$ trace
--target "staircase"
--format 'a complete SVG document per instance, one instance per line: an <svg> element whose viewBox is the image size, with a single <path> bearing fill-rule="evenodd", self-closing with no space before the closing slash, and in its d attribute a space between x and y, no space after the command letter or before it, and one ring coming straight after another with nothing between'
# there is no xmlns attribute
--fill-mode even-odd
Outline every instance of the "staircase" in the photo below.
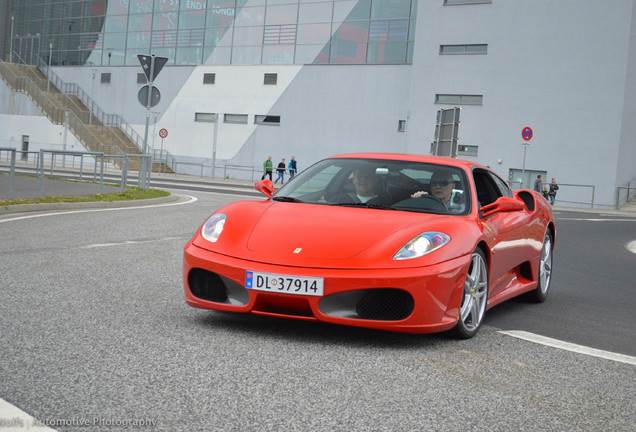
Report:
<svg viewBox="0 0 636 432"><path fill-rule="evenodd" d="M35 66L23 64L8 63L0 60L0 78L14 91L27 94L41 112L47 116L53 124L61 125L66 124L69 130L82 144L88 151L105 153L106 160L119 168L123 165L124 155L128 160L128 170L139 171L140 157L142 153L138 145L117 125L104 124L99 117L106 118L111 116L98 116L88 108L76 95L60 91L58 80L49 81L42 71ZM153 162L152 172L174 172L163 162Z"/></svg>
<svg viewBox="0 0 636 432"><path fill-rule="evenodd" d="M619 209L622 211L631 212L635 212L636 214L636 197L633 197L624 205Z"/></svg>

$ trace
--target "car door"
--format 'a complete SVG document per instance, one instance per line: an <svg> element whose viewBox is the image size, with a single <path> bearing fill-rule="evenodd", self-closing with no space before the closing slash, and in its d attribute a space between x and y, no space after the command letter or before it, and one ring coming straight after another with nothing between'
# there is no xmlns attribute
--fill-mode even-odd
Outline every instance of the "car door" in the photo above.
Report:
<svg viewBox="0 0 636 432"><path fill-rule="evenodd" d="M525 211L503 212L497 213L487 218L481 217L481 222L484 228L483 232L486 233L488 245L491 251L489 274L491 284L489 297L493 297L503 291L514 277L514 272L527 258L527 242L526 227L530 220L529 212ZM477 195L480 207L494 202L500 197L505 196L512 197L512 192L506 183L492 172L482 169L474 169L473 174Z"/></svg>

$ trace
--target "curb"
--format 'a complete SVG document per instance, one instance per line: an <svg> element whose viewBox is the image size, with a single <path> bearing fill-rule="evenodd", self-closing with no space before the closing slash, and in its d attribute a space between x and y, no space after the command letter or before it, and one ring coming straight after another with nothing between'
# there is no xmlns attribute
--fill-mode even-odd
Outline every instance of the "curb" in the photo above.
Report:
<svg viewBox="0 0 636 432"><path fill-rule="evenodd" d="M89 202L53 203L19 204L0 207L0 215L9 214L29 212L44 211L98 208L120 208L138 206L147 206L175 202L182 200L183 196L171 194L171 195L164 197L139 200L132 200L105 202L107 201Z"/></svg>

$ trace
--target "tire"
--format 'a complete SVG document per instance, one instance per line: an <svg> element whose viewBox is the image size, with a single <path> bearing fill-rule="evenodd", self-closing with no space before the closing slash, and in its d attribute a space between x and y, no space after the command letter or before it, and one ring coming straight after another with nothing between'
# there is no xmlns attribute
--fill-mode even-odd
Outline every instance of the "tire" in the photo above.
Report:
<svg viewBox="0 0 636 432"><path fill-rule="evenodd" d="M460 314L458 322L453 331L454 335L461 339L468 339L473 337L478 331L484 319L487 306L489 281L485 255L479 247L472 254L471 261L464 285L464 289L460 307Z"/></svg>
<svg viewBox="0 0 636 432"><path fill-rule="evenodd" d="M532 291L528 293L528 297L533 301L541 303L545 301L548 295L551 281L553 262L553 240L551 232L547 229L544 239L539 262L537 287Z"/></svg>

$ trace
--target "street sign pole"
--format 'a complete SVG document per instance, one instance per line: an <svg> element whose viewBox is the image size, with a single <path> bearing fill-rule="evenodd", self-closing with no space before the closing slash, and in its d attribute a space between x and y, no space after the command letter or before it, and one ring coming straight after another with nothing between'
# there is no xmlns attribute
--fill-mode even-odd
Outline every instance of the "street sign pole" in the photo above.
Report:
<svg viewBox="0 0 636 432"><path fill-rule="evenodd" d="M526 151L529 146L530 145L526 142L522 143L522 144L524 148L523 160L522 173L520 188L523 189L523 185L525 177L525 173L526 155Z"/></svg>
<svg viewBox="0 0 636 432"><path fill-rule="evenodd" d="M522 144L524 148L523 162L522 169L522 174L520 187L522 190L523 186L525 177L526 154L527 149L530 145L530 141L533 135L533 131L530 127L526 127L522 129L522 138L525 140Z"/></svg>
<svg viewBox="0 0 636 432"><path fill-rule="evenodd" d="M150 109L154 106L159 103L160 97L159 90L155 88L153 84L156 77L168 60L166 57L157 57L154 55L145 55L141 54L137 56L147 78L148 84L140 89L138 96L139 101L146 109L146 117L143 143L142 156L139 173L140 182L145 190L149 185L149 177L152 170L152 161L148 154L148 138L149 124L151 112Z"/></svg>
<svg viewBox="0 0 636 432"><path fill-rule="evenodd" d="M168 135L168 130L164 128L163 128L159 130L159 135L161 139L161 146L160 150L159 159L163 164L164 172L165 174L165 167L167 163L167 159L166 157L164 161L163 150L164 144L164 140Z"/></svg>
<svg viewBox="0 0 636 432"><path fill-rule="evenodd" d="M147 144L149 124L150 116L151 112L150 112L152 105L152 97L153 81L154 73L155 55L151 56L150 71L150 77L148 81L148 85L149 89L147 98L146 109L146 119L145 123L144 144L143 150L144 156L147 152Z"/></svg>
<svg viewBox="0 0 636 432"><path fill-rule="evenodd" d="M144 136L143 157L141 162L142 170L140 166L140 177L143 178L144 189L146 189L149 184L149 178L152 167L152 163L150 163L150 167L148 167L148 161L147 157L148 149L148 139L149 123L152 105L152 95L154 75L155 56L152 54L150 64L150 72L148 82L148 94L146 104L146 115Z"/></svg>

